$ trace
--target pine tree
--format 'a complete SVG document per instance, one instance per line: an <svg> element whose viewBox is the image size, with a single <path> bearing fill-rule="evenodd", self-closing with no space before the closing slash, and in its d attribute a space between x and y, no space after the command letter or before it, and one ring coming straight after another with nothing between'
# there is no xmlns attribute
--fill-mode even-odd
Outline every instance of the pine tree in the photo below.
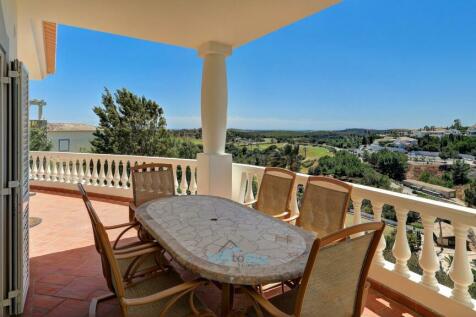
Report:
<svg viewBox="0 0 476 317"><path fill-rule="evenodd" d="M162 107L154 101L144 97L140 97L136 95L124 88L116 91L114 95L106 88L102 96L102 106L96 106L93 110L99 118L99 126L94 133L94 139L91 143L93 147L93 151L97 153L125 154L130 155L159 156L174 156L175 152L174 142L166 129L166 121Z"/></svg>

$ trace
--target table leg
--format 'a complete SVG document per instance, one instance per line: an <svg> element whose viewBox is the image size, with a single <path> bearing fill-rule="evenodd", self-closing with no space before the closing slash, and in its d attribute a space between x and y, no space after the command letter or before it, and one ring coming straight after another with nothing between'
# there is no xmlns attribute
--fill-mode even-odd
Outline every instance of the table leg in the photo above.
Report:
<svg viewBox="0 0 476 317"><path fill-rule="evenodd" d="M222 288L221 309L221 316L223 317L227 317L230 313L232 311L233 305L234 289L233 285L225 283L221 284Z"/></svg>

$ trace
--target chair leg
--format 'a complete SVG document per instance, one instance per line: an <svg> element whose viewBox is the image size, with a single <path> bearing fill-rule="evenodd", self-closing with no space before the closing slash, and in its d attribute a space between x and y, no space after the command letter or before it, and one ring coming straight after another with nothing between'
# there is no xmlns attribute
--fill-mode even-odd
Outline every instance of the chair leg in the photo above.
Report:
<svg viewBox="0 0 476 317"><path fill-rule="evenodd" d="M117 297L116 296L113 292L100 296L96 297L92 299L89 308L89 317L95 317L98 304L103 301L113 298Z"/></svg>

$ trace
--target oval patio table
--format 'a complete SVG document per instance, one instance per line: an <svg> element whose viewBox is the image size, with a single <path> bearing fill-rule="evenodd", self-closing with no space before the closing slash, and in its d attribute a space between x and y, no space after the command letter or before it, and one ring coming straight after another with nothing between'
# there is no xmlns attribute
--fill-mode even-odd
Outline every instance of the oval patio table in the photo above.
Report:
<svg viewBox="0 0 476 317"><path fill-rule="evenodd" d="M222 316L230 311L233 291L231 285L261 285L302 277L312 244L315 238L315 234L296 227L230 200L213 196L176 196L154 200L140 206L135 213L136 218L183 267L205 278L222 284Z"/></svg>

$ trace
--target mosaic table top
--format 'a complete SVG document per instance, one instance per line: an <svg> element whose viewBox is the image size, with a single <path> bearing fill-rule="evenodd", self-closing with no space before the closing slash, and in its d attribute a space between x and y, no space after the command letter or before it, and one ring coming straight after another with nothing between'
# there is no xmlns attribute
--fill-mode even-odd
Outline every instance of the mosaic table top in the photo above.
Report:
<svg viewBox="0 0 476 317"><path fill-rule="evenodd" d="M302 276L315 234L304 230L227 199L210 196L194 196L178 196L151 201L139 207L136 212L136 217L144 226L175 259L186 268L208 279L231 284L254 285L263 284L292 279Z"/></svg>

